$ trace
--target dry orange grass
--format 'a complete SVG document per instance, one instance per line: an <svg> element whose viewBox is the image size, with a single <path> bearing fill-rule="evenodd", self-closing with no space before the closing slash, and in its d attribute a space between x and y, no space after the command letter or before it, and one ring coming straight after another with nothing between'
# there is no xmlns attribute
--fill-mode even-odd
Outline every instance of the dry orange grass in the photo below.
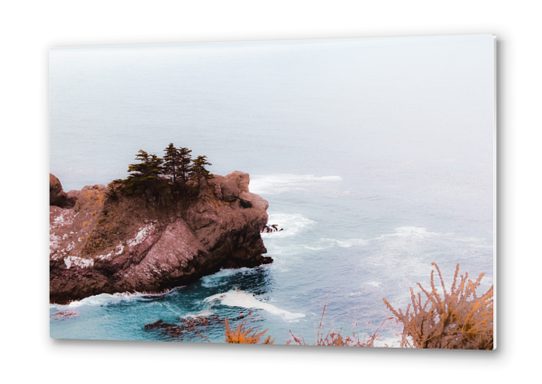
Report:
<svg viewBox="0 0 542 384"><path fill-rule="evenodd" d="M425 296L422 303L422 294L415 295L411 287L411 301L404 314L400 308L397 312L384 298L385 304L404 326L402 342L402 347L451 349L472 349L493 350L493 285L487 292L480 296L475 293L484 274L480 275L476 281L468 280L468 274L461 275L458 283L459 264L457 264L450 292L446 291L442 275L436 263L432 263L436 269L442 286L443 296L439 295L434 283L434 271L431 271L431 293L418 284ZM412 340L413 345L408 341L408 337Z"/></svg>
<svg viewBox="0 0 542 384"><path fill-rule="evenodd" d="M258 333L254 327L246 329L246 320L241 321L233 331L229 326L228 318L225 321L225 335L227 343L244 344L273 344L275 339L271 340L271 336L269 336L263 341L260 340L263 335L267 332L267 329L262 332Z"/></svg>
<svg viewBox="0 0 542 384"><path fill-rule="evenodd" d="M316 346L336 346L359 347L373 347L375 340L379 340L378 330L379 332L380 326L366 339L362 340L354 334L350 336L341 336L342 328L337 332L335 332L331 329L325 331L323 325L323 320L327 304L325 302L323 309L319 325L316 331ZM305 342L304 337L299 337L290 332L295 344L305 346L310 345ZM390 318L384 320L382 324L390 319ZM286 343L289 345L290 341Z"/></svg>

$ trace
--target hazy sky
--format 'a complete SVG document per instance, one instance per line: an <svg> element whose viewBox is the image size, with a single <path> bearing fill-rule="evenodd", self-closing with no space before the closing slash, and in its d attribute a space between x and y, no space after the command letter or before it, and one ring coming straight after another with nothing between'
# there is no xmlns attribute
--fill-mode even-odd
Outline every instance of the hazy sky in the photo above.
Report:
<svg viewBox="0 0 542 384"><path fill-rule="evenodd" d="M223 174L239 169L254 173L316 173L343 176L340 169L359 170L392 167L416 168L427 173L427 166L448 167L455 162L463 163L455 171L456 178L475 169L476 177L486 175L484 184L492 185L494 102L494 39L492 35L452 36L196 44L52 49L50 53L50 92L51 172L58 175L67 190L126 176L127 166L140 148L160 155L169 142L192 148L194 155L206 154L213 164L212 171Z"/></svg>

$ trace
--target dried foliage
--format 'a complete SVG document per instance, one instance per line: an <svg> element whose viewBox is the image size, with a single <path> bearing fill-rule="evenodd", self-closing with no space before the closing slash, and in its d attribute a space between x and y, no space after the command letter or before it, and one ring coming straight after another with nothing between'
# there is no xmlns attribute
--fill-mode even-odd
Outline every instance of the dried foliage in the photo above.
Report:
<svg viewBox="0 0 542 384"><path fill-rule="evenodd" d="M267 329L259 333L254 327L246 329L246 320L241 321L233 331L229 326L228 318L225 321L225 335L227 343L242 344L273 344L275 339L271 340L271 336L269 336L263 341L260 340L263 335L267 332Z"/></svg>
<svg viewBox="0 0 542 384"><path fill-rule="evenodd" d="M378 332L380 328L379 326L368 338L362 340L354 334L345 337L341 335L342 328L337 332L335 332L331 329L324 331L323 326L323 321L327 304L327 301L324 305L319 325L316 331L316 346L337 346L360 347L373 347L375 340L379 340L379 336ZM303 337L299 337L295 335L290 331L291 336L296 344L305 346L310 345L305 342ZM381 325L382 325L391 318L386 318ZM286 344L289 345L290 341Z"/></svg>
<svg viewBox="0 0 542 384"><path fill-rule="evenodd" d="M442 287L442 295L438 292L434 278L435 271L431 271L431 291L429 292L417 283L425 297L421 293L415 294L411 288L411 302L404 313L401 309L396 310L384 299L385 304L395 317L386 318L378 328L369 336L362 339L354 333L349 336L342 336L342 328L336 332L331 328L326 331L324 327L324 319L327 303L324 304L319 324L316 330L316 341L313 345L322 346L374 347L375 341L381 340L380 329L387 321L394 320L403 325L401 348L468 349L493 350L493 286L480 297L476 293L484 273L475 281L470 280L467 273L458 277L459 271L459 263L456 267L451 290L447 292L441 272L436 263L432 263L436 270ZM225 342L237 344L274 344L275 339L270 336L262 340L267 329L260 333L255 327L247 328L247 319L241 321L234 329L230 328L228 319L225 319ZM211 342L205 332L205 326L210 324L208 318L198 320L184 320L182 326L166 324L161 321L146 325L145 329L159 329L173 335L179 335L183 332L194 331L201 337L202 341ZM303 337L299 337L290 332L294 344L308 346ZM203 326L203 333L199 331L198 326ZM221 322L215 315L216 322ZM291 340L285 344L292 344Z"/></svg>
<svg viewBox="0 0 542 384"><path fill-rule="evenodd" d="M118 201L123 188L123 180L121 179L116 179L109 183L107 189L105 193L106 196L109 201Z"/></svg>
<svg viewBox="0 0 542 384"><path fill-rule="evenodd" d="M422 296L419 292L416 296L411 287L411 302L403 314L401 308L397 311L383 298L386 305L404 326L403 334L402 347L449 349L472 349L493 350L493 286L481 296L477 296L476 291L484 274L480 275L476 281L468 280L468 274L461 275L458 283L459 264L457 264L450 292L446 291L442 275L436 263L432 263L436 269L442 286L443 296L438 293L434 281L434 271L431 271L431 293L418 284L425 296L425 302L422 302ZM408 341L409 336L413 344ZM412 314L410 311L412 305Z"/></svg>

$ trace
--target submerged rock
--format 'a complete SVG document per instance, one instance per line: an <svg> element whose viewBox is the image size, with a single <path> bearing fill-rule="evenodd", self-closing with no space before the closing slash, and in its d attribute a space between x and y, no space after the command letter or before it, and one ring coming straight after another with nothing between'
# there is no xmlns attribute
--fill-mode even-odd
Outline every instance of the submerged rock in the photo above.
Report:
<svg viewBox="0 0 542 384"><path fill-rule="evenodd" d="M113 199L107 196L107 188L102 185L86 186L79 192L70 191L71 196L75 201L72 206L51 204L50 209L50 302L62 304L101 293L132 292L160 292L192 282L205 275L214 273L223 268L253 267L272 262L272 258L261 256L267 252L260 234L267 224L268 201L248 191L249 174L237 171L225 177L218 176L208 181L202 180L197 198L187 201L174 199L164 204L149 203L145 196L117 196ZM63 199L61 184L57 178L51 175L55 195Z"/></svg>
<svg viewBox="0 0 542 384"><path fill-rule="evenodd" d="M52 318L56 320L62 320L71 318L79 316L79 313L75 311L60 311L51 315L51 319Z"/></svg>
<svg viewBox="0 0 542 384"><path fill-rule="evenodd" d="M201 332L205 332L205 327L218 324L223 324L224 320L219 318L216 314L211 316L200 318L196 317L191 319L187 318L183 319L179 324L174 324L166 323L162 320L159 320L153 323L147 324L143 327L145 331L157 331L171 338L182 338L183 335L187 333L192 333L200 335L203 339Z"/></svg>

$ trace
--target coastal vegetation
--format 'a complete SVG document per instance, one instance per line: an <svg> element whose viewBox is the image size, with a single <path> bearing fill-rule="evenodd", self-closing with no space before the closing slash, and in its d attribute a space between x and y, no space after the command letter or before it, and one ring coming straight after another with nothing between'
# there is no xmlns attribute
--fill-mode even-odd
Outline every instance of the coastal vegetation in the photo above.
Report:
<svg viewBox="0 0 542 384"><path fill-rule="evenodd" d="M191 282L205 274L211 274L223 268L250 267L268 263L273 260L262 256L266 251L259 233L280 232L279 226L267 224L267 201L248 192L249 175L236 171L226 177L211 174L207 168L210 164L205 156L191 157L191 150L183 147L177 148L171 142L162 159L141 149L136 156L137 162L128 166L129 177L112 181L106 189L103 185L86 187L75 195L64 193L58 180L51 174L51 204L56 204L61 208L54 211L57 216L52 222L56 230L63 228L54 238L54 254L51 260L51 300L66 302L102 292L144 291L139 287L149 287L151 291L161 291ZM334 346L374 347L377 340L382 340L381 328L390 319L403 327L399 335L401 348L493 350L494 346L493 285L484 293L478 293L484 273L474 281L466 274L460 275L458 263L449 290L436 263L432 263L430 288L426 289L418 282L419 294L410 288L410 303L405 310L395 308L384 298L384 303L393 315L366 337L325 328L323 323L327 302L323 309L313 346ZM224 323L224 342L240 344L274 344L275 339L250 324L251 319L240 317L236 325L230 326L229 318L184 319L181 324L167 324L160 320L144 327L181 338L187 332L196 333L206 340L205 327ZM149 275L136 269L143 261L154 268L160 261L160 275ZM230 236L224 237L212 226L224 221L219 217L228 218ZM290 330L287 344L309 345L304 338L296 335ZM176 258L175 267L171 268L163 254L163 248ZM122 280L127 270L131 273L130 279ZM187 246L193 253L188 256L183 250ZM58 244L64 240L66 245L62 250ZM164 278L164 271L170 274Z"/></svg>
<svg viewBox="0 0 542 384"><path fill-rule="evenodd" d="M193 160L172 162L168 171L165 167L168 161L140 150L136 163L129 166L131 173L126 179L113 181L108 187L100 184L84 187L79 191L64 193L59 180L51 174L50 219L50 303L63 304L104 293L133 292L160 293L191 283L204 276L213 274L224 268L250 268L273 262L273 258L264 256L267 251L260 234L268 222L267 208L269 202L248 190L250 175L240 171L234 171L224 176L210 173L207 168L210 164L204 155ZM167 324L159 324L158 329L169 328Z"/></svg>
<svg viewBox="0 0 542 384"><path fill-rule="evenodd" d="M163 158L140 149L136 156L137 163L130 164L128 168L129 176L125 179L117 179L109 184L106 194L110 200L117 201L120 194L127 196L144 196L149 204L166 205L176 199L186 200L197 195L201 178L207 180L215 177L206 167L211 165L204 154L194 159L190 156L192 151L185 147L175 147L172 142L164 150L165 154Z"/></svg>
<svg viewBox="0 0 542 384"><path fill-rule="evenodd" d="M267 332L267 329L259 333L254 327L250 328L246 328L246 321L242 321L232 330L229 326L228 318L225 322L225 343L242 344L273 344L275 339L271 340L271 336L268 336L265 340L261 340L262 336Z"/></svg>
<svg viewBox="0 0 542 384"><path fill-rule="evenodd" d="M434 271L431 272L430 292L417 283L425 297L424 301L421 294L415 295L411 287L411 302L405 311L395 309L383 298L385 304L395 317L386 318L379 327L364 339L354 334L346 336L342 334L342 330L325 329L323 323L327 302L324 306L316 334L316 340L313 345L324 346L375 347L375 341L383 339L379 329L389 320L394 320L403 326L399 347L404 348L492 350L494 345L493 338L493 286L481 296L477 294L483 274L475 281L468 279L468 272L460 276L458 281L459 264L457 264L451 288L447 292L441 272L436 263L432 263L439 277L442 289L440 294L434 279ZM266 340L261 340L267 329L262 332L253 327L247 327L248 320L243 318L233 330L229 325L228 318L225 322L225 342L239 344L274 344L269 335ZM310 345L303 338L297 336L290 331L291 339L285 344ZM208 338L201 337L209 342Z"/></svg>
<svg viewBox="0 0 542 384"><path fill-rule="evenodd" d="M436 263L432 263L438 274L442 289L442 294L439 293L434 280L434 270L431 271L431 291L429 292L418 283L425 297L419 293L415 295L411 287L411 302L404 313L401 309L395 310L388 301L384 300L387 307L404 326L401 343L401 347L452 349L472 349L493 350L493 286L479 297L476 292L480 285L483 273L474 282L468 278L468 273L461 275L458 282L459 263L457 264L451 288L447 291L439 268Z"/></svg>
<svg viewBox="0 0 542 384"><path fill-rule="evenodd" d="M377 328L370 336L363 339L360 339L359 335L352 334L352 335L345 336L341 334L342 329L336 332L331 328L327 330L324 329L324 323L323 323L327 302L325 303L323 308L322 313L318 327L316 331L316 341L314 345L319 346L337 346L360 347L373 347L375 341L380 339L379 331L380 327ZM290 329L290 334L293 339L293 342L298 345L308 346L303 337L299 337L293 334ZM382 325L389 319L389 317L383 321ZM292 342L288 340L288 345Z"/></svg>
<svg viewBox="0 0 542 384"><path fill-rule="evenodd" d="M126 237L134 228L145 224L144 220L163 221L173 212L185 212L191 204L195 203L200 190L202 180L214 179L214 175L208 171L207 166L212 165L203 154L195 159L191 158L191 150L185 147L175 147L172 142L164 150L165 154L163 158L140 149L134 158L138 161L128 166L128 177L124 179L116 179L109 183L104 193L105 197L102 206L101 218L97 221L96 229L90 233L83 248L83 255L90 255L113 246Z"/></svg>

